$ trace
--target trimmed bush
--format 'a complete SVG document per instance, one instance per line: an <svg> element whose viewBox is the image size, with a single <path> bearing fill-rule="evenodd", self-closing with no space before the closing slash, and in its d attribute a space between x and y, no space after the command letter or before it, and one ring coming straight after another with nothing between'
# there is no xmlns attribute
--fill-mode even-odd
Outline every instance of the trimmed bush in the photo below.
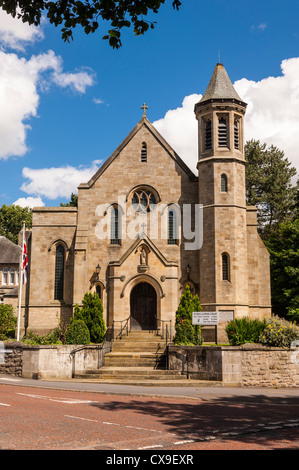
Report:
<svg viewBox="0 0 299 470"><path fill-rule="evenodd" d="M81 309L76 304L74 311L74 315L70 323L76 320L82 320L86 325L89 331L90 337L90 341L94 343L102 343L106 332L105 323L103 317L103 306L100 298L97 293L86 293L82 301L83 305Z"/></svg>
<svg viewBox="0 0 299 470"><path fill-rule="evenodd" d="M258 343L261 334L267 325L265 320L262 321L254 319L251 319L247 317L242 317L244 318L236 319L228 323L225 330L231 345L239 345L247 343Z"/></svg>
<svg viewBox="0 0 299 470"><path fill-rule="evenodd" d="M202 343L201 332L201 328L196 326L192 325L192 312L197 312L202 310L201 304L197 295L193 296L191 292L190 288L187 284L185 291L181 297L180 302L178 308L176 312L176 318L175 329L176 331L174 339L174 344L197 345Z"/></svg>
<svg viewBox="0 0 299 470"><path fill-rule="evenodd" d="M292 342L299 339L299 328L294 324L288 321L276 316L269 318L266 322L266 326L264 330L260 336L260 343L266 346L283 347L290 347Z"/></svg>
<svg viewBox="0 0 299 470"><path fill-rule="evenodd" d="M70 324L66 332L66 344L78 344L82 345L91 343L90 342L90 336L88 328L84 322L85 321L79 320L73 320Z"/></svg>
<svg viewBox="0 0 299 470"><path fill-rule="evenodd" d="M0 304L0 340L4 340L7 338L12 336L12 331L10 330L14 330L17 324L17 319L14 315L13 310L13 306L9 304Z"/></svg>

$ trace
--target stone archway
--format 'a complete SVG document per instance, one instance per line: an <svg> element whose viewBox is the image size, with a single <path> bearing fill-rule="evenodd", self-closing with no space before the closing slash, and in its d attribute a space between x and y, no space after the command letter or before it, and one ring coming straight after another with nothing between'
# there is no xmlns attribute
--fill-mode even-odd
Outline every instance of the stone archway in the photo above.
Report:
<svg viewBox="0 0 299 470"><path fill-rule="evenodd" d="M136 286L132 288L130 298L131 330L156 330L157 320L156 318L157 314L157 295L156 291L152 285L146 282L139 282Z"/></svg>

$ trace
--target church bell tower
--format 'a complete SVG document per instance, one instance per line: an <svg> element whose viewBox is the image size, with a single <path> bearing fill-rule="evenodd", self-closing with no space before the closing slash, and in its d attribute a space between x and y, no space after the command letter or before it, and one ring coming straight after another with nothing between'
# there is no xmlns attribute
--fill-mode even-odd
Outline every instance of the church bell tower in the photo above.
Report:
<svg viewBox="0 0 299 470"><path fill-rule="evenodd" d="M199 253L200 285L200 299L204 310L220 311L220 320L228 320L248 314L247 234L245 190L244 122L244 117L247 105L241 99L234 88L223 64L217 63L205 93L194 109L198 125L198 165L199 203L203 205L203 243Z"/></svg>

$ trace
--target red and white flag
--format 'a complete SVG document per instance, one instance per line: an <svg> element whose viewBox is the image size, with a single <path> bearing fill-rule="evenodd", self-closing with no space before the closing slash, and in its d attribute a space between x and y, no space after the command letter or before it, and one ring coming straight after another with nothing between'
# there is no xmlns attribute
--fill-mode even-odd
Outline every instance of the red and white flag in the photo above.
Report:
<svg viewBox="0 0 299 470"><path fill-rule="evenodd" d="M27 247L25 239L25 233L23 236L22 261L23 279L23 284L26 285L29 275L29 270L27 252Z"/></svg>

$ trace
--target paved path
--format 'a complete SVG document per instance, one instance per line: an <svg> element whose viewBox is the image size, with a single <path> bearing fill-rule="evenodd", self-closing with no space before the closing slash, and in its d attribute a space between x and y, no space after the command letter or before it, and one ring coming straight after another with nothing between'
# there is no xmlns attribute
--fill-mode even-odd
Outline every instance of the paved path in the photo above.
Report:
<svg viewBox="0 0 299 470"><path fill-rule="evenodd" d="M267 389L212 387L162 387L135 387L92 383L39 381L0 375L0 449L65 449L104 450L114 454L125 449L133 455L140 451L149 451L151 456L171 451L183 456L198 450L230 449L251 450L266 449L299 449L299 398L297 389Z"/></svg>

